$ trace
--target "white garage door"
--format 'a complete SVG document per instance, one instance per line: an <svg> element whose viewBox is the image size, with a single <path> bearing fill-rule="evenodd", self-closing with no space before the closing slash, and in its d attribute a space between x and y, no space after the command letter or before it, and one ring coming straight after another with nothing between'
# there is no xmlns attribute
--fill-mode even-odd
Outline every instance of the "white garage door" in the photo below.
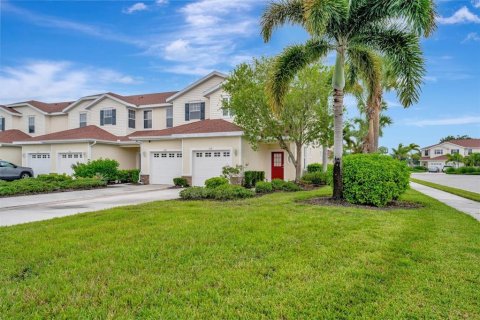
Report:
<svg viewBox="0 0 480 320"><path fill-rule="evenodd" d="M429 162L428 166L431 170L433 168L439 168L437 169L442 170L445 164L444 162Z"/></svg>
<svg viewBox="0 0 480 320"><path fill-rule="evenodd" d="M203 186L205 181L210 178L215 177L221 176L222 172L222 168L225 166L231 166L232 160L231 152L227 150L216 150L214 151L193 151L193 157L192 184L195 186Z"/></svg>
<svg viewBox="0 0 480 320"><path fill-rule="evenodd" d="M164 152L152 152L150 160L150 184L173 184L173 179L182 176L182 152L170 152L166 151Z"/></svg>
<svg viewBox="0 0 480 320"><path fill-rule="evenodd" d="M81 163L85 162L85 161L83 153L79 152L77 153L59 153L58 156L57 169L57 173L62 174L72 175L73 173L72 165L80 162Z"/></svg>
<svg viewBox="0 0 480 320"><path fill-rule="evenodd" d="M36 176L40 174L47 174L51 172L51 163L50 154L48 153L31 153L29 154L28 155L28 167L32 168L34 172L35 177Z"/></svg>

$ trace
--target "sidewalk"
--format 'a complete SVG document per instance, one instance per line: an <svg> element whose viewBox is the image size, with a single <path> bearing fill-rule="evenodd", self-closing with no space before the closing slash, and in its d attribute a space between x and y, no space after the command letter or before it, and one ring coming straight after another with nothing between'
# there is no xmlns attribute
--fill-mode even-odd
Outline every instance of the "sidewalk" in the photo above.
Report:
<svg viewBox="0 0 480 320"><path fill-rule="evenodd" d="M410 182L410 186L414 189L422 193L450 206L471 216L480 222L480 203L472 200L467 199L436 189L426 186L412 182Z"/></svg>

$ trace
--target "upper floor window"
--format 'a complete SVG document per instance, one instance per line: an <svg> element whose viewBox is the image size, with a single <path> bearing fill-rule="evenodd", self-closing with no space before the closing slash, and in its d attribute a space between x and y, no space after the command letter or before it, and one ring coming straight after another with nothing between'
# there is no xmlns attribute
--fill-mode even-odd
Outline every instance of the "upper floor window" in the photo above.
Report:
<svg viewBox="0 0 480 320"><path fill-rule="evenodd" d="M84 113L80 113L79 118L79 125L80 129L82 127L86 127L87 125L87 113L83 112Z"/></svg>
<svg viewBox="0 0 480 320"><path fill-rule="evenodd" d="M424 155L427 156L429 156L429 150L428 149L424 151Z"/></svg>
<svg viewBox="0 0 480 320"><path fill-rule="evenodd" d="M443 155L443 149L435 149L434 154L437 155Z"/></svg>
<svg viewBox="0 0 480 320"><path fill-rule="evenodd" d="M467 149L467 155L471 155L473 153L473 149Z"/></svg>
<svg viewBox="0 0 480 320"><path fill-rule="evenodd" d="M452 149L451 152L451 154L458 154L459 153L459 149Z"/></svg>
<svg viewBox="0 0 480 320"><path fill-rule="evenodd" d="M152 110L146 110L143 112L144 116L144 127L145 129L149 129L152 128Z"/></svg>
<svg viewBox="0 0 480 320"><path fill-rule="evenodd" d="M169 128L173 127L173 107L167 107L166 110L166 127Z"/></svg>
<svg viewBox="0 0 480 320"><path fill-rule="evenodd" d="M205 119L205 103L203 102L196 102L192 103L189 103L185 104L185 121L193 120L197 119L201 120Z"/></svg>
<svg viewBox="0 0 480 320"><path fill-rule="evenodd" d="M31 133L35 133L35 116L29 116L28 119L28 132Z"/></svg>
<svg viewBox="0 0 480 320"><path fill-rule="evenodd" d="M134 129L136 126L136 114L135 110L128 110L128 127Z"/></svg>
<svg viewBox="0 0 480 320"><path fill-rule="evenodd" d="M116 110L114 109L103 109L105 110L100 110L100 125L116 125Z"/></svg>
<svg viewBox="0 0 480 320"><path fill-rule="evenodd" d="M5 119L4 117L0 117L0 131L5 131Z"/></svg>
<svg viewBox="0 0 480 320"><path fill-rule="evenodd" d="M230 101L230 97L224 97L222 101L223 101L222 108L223 117L226 118L230 118L234 116L234 111L225 107L228 106Z"/></svg>

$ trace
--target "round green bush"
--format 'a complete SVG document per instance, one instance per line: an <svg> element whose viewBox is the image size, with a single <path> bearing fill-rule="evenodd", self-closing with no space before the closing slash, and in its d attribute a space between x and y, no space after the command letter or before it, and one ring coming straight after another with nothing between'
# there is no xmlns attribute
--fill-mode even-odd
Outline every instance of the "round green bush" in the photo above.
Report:
<svg viewBox="0 0 480 320"><path fill-rule="evenodd" d="M273 179L271 182L273 190L276 191L283 190L283 188L286 182L284 180L280 179Z"/></svg>
<svg viewBox="0 0 480 320"><path fill-rule="evenodd" d="M303 175L302 180L302 181L313 184L314 185L322 185L326 184L326 173L324 173L320 171L315 171L317 172L309 172Z"/></svg>
<svg viewBox="0 0 480 320"><path fill-rule="evenodd" d="M272 182L265 182L259 181L261 182L257 182L255 188L256 193L269 193L273 192Z"/></svg>
<svg viewBox="0 0 480 320"><path fill-rule="evenodd" d="M173 181L175 186L182 187L188 187L188 184L187 179L180 177L176 178L174 178Z"/></svg>
<svg viewBox="0 0 480 320"><path fill-rule="evenodd" d="M455 168L451 167L448 167L445 171L445 173L450 174L456 173L454 172L456 171Z"/></svg>
<svg viewBox="0 0 480 320"><path fill-rule="evenodd" d="M241 186L235 185L224 184L219 186L215 188L210 190L208 196L216 200L229 200L249 198L254 196L254 192Z"/></svg>
<svg viewBox="0 0 480 320"><path fill-rule="evenodd" d="M221 177L212 177L214 178L207 179L205 182L205 184L206 188L211 189L216 188L223 185L227 185L229 184L229 180L227 178Z"/></svg>
<svg viewBox="0 0 480 320"><path fill-rule="evenodd" d="M190 187L185 189L180 192L180 198L186 200L197 200L204 199L208 197L208 193L206 189L202 187Z"/></svg>
<svg viewBox="0 0 480 320"><path fill-rule="evenodd" d="M408 168L404 162L401 162L389 156L376 154L355 154L344 157L343 164L343 174L344 196L348 202L356 204L362 204L378 206L383 206L396 199L408 189L410 173Z"/></svg>
<svg viewBox="0 0 480 320"><path fill-rule="evenodd" d="M301 190L301 189L298 185L291 181L288 181L287 183L286 181L282 188L283 191L292 192L296 192Z"/></svg>
<svg viewBox="0 0 480 320"><path fill-rule="evenodd" d="M310 173L321 171L322 171L322 164L320 163L312 163L307 165L307 172Z"/></svg>

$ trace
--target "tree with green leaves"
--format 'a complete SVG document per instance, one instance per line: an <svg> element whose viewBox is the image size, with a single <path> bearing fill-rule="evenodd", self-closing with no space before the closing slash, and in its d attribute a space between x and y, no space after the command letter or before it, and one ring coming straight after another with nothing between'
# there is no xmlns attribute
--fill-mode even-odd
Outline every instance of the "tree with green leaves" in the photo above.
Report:
<svg viewBox="0 0 480 320"><path fill-rule="evenodd" d="M407 161L412 158L412 152L419 152L420 150L420 146L414 143L410 143L409 145L404 145L400 143L397 148L392 148L392 154L391 154L393 158L403 161Z"/></svg>
<svg viewBox="0 0 480 320"><path fill-rule="evenodd" d="M458 140L473 139L470 136L466 135L458 135L456 136L450 135L447 136L440 139L440 143L447 142L453 140Z"/></svg>
<svg viewBox="0 0 480 320"><path fill-rule="evenodd" d="M310 38L305 44L289 46L277 57L267 86L270 103L274 109L282 109L289 89L289 84L300 70L311 63L317 61L333 51L336 55L335 69L332 83L333 89L334 117L334 187L333 196L336 200L343 198L342 172L343 139L343 103L345 83L345 66L347 62L369 77L375 77L374 56L380 55L385 59L401 80L398 84L397 93L402 104L407 107L419 99L419 88L425 72L419 37L428 35L435 29L435 9L433 0L283 0L269 4L262 17L262 34L265 41L269 41L275 29L287 23L301 26L309 33Z"/></svg>
<svg viewBox="0 0 480 320"><path fill-rule="evenodd" d="M469 155L464 157L463 162L465 165L466 166L480 166L480 153L473 153Z"/></svg>
<svg viewBox="0 0 480 320"><path fill-rule="evenodd" d="M252 63L242 63L231 73L222 87L231 98L223 106L235 114L234 122L243 128L245 137L249 142L253 149L257 149L259 143L278 142L281 148L286 151L296 170L296 180L301 179L302 169L302 151L304 145L317 145L322 143L322 139L328 139L328 134L323 131L328 130L328 116L329 80L330 68L324 67L318 64L311 65L301 70L289 86L289 91L285 98L284 107L274 112L268 103L265 87L272 59L254 59Z"/></svg>
<svg viewBox="0 0 480 320"><path fill-rule="evenodd" d="M453 163L454 167L458 168L459 164L464 162L464 157L459 153L454 153L452 154L447 154L447 162L449 162Z"/></svg>

